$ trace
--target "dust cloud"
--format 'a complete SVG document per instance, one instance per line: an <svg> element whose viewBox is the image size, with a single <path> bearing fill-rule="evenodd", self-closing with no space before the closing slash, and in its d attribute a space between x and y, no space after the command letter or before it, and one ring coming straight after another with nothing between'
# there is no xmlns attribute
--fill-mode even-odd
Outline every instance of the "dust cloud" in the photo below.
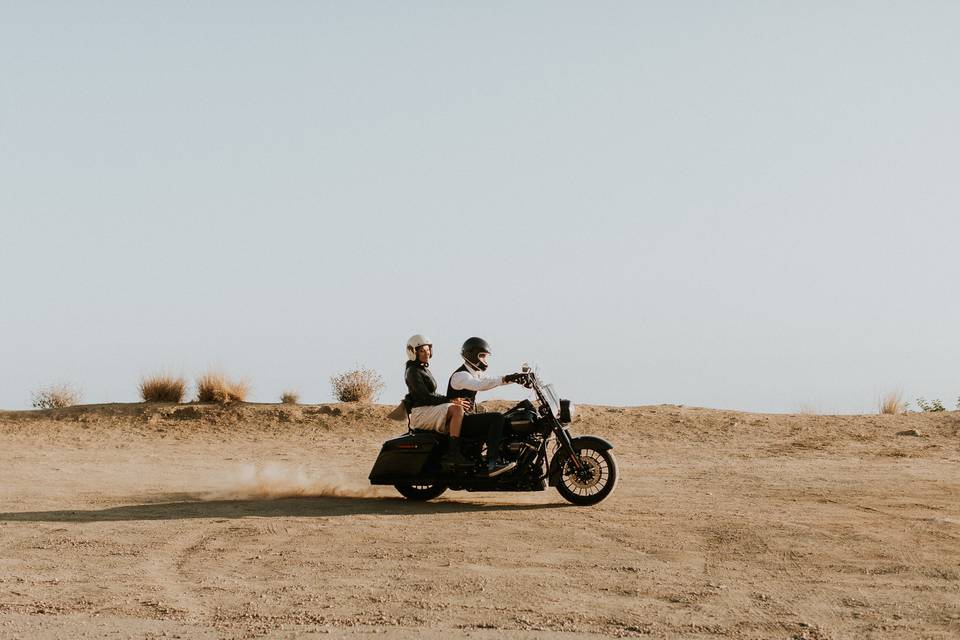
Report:
<svg viewBox="0 0 960 640"><path fill-rule="evenodd" d="M240 499L276 499L292 497L377 497L385 494L382 488L370 486L366 478L345 475L342 471L335 469L322 471L308 470L301 466L293 466L280 463L245 464L229 475L219 478L213 483L214 488L204 494L204 499L211 500Z"/></svg>

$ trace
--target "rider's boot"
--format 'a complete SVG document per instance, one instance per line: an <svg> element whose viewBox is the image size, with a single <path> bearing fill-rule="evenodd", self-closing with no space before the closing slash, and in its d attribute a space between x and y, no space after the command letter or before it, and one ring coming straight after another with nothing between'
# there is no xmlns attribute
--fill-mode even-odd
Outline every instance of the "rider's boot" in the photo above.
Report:
<svg viewBox="0 0 960 640"><path fill-rule="evenodd" d="M487 455L488 461L483 474L488 477L494 477L511 470L516 466L516 462L502 462L497 454L502 436L503 420L501 416L501 419L492 424L488 433L487 444Z"/></svg>
<svg viewBox="0 0 960 640"><path fill-rule="evenodd" d="M460 447L460 437L450 437L448 451L442 462L443 466L451 470L468 467L472 467L473 463L462 454Z"/></svg>
<svg viewBox="0 0 960 640"><path fill-rule="evenodd" d="M507 462L494 458L488 461L484 474L488 477L495 477L513 469L516 467L516 462L513 461Z"/></svg>

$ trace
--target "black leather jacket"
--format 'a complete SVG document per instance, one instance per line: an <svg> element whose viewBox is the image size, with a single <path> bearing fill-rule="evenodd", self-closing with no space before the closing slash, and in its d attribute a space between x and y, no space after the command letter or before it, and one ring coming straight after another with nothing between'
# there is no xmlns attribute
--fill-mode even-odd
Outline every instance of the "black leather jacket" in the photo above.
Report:
<svg viewBox="0 0 960 640"><path fill-rule="evenodd" d="M448 397L436 393L437 385L426 363L421 363L417 360L411 360L406 363L405 377L408 393L404 399L408 411L415 407L426 406L433 406L449 402Z"/></svg>

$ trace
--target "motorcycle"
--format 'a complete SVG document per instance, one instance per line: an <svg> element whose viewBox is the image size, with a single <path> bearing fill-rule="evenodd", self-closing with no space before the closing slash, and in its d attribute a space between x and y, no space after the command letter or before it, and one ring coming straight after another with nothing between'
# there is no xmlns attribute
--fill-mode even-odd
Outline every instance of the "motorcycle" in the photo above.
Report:
<svg viewBox="0 0 960 640"><path fill-rule="evenodd" d="M482 462L484 441L461 438L461 451L474 465L468 468L448 468L442 464L448 441L447 434L409 428L407 434L384 443L369 476L372 485L393 485L402 495L411 500L424 501L436 498L448 490L483 491L542 491L551 485L570 503L583 506L597 504L613 493L618 481L618 467L609 442L596 436L571 436L569 426L576 418L575 406L568 400L560 399L552 384L543 383L534 372L526 370L520 383L534 392L536 403L524 399L504 414L505 421L499 454L502 460L517 463L513 469L495 477L487 477Z"/></svg>

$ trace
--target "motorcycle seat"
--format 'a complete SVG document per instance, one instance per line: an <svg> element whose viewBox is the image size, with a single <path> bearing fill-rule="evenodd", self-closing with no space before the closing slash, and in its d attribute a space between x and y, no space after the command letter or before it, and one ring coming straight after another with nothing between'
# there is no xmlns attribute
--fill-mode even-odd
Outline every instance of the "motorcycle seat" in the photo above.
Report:
<svg viewBox="0 0 960 640"><path fill-rule="evenodd" d="M448 434L435 431L436 430L426 429L410 428L410 433L421 434L430 434L435 436L439 438L448 438Z"/></svg>
<svg viewBox="0 0 960 640"><path fill-rule="evenodd" d="M443 433L428 429L421 429L411 428L409 432L410 434L421 435L428 435L433 437L438 444L445 443L449 440L449 434ZM483 439L472 438L462 438L467 443L479 441Z"/></svg>

